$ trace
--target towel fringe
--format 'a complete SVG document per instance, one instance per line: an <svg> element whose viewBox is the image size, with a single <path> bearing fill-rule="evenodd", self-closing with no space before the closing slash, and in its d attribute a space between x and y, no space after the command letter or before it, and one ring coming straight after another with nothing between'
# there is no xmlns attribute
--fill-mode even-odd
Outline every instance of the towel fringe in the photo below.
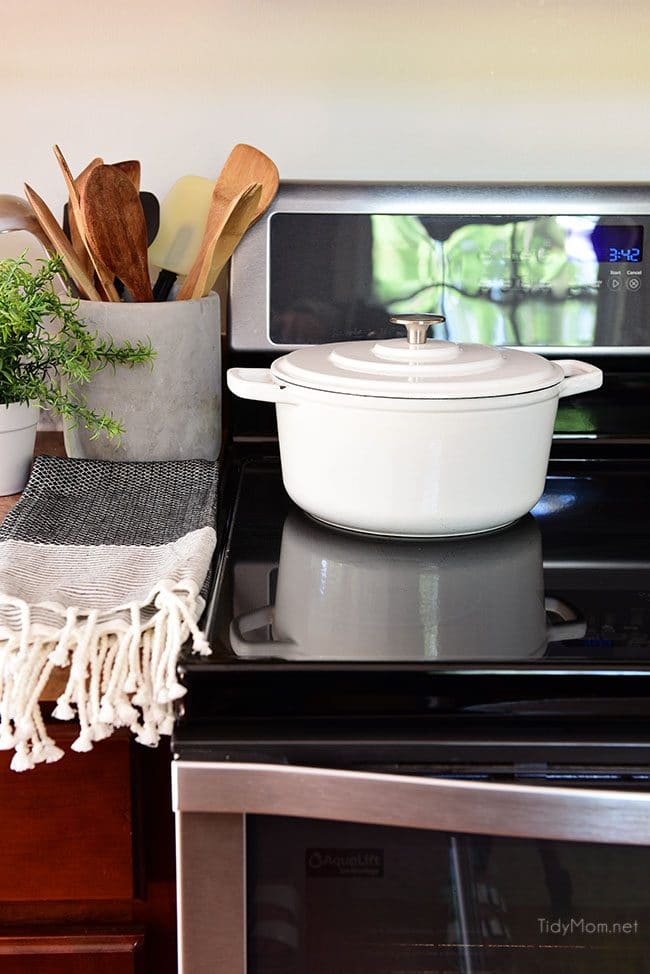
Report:
<svg viewBox="0 0 650 974"><path fill-rule="evenodd" d="M173 703L187 692L176 678L176 665L181 648L189 640L191 652L203 655L211 651L196 622L203 606L196 583L190 579L178 584L163 579L150 594L146 604L128 605L129 621L105 619L96 611L85 613L74 607L68 608L60 628L33 625L29 605L19 600L9 602L21 615L20 636L11 633L0 638L0 750L15 748L10 767L17 772L27 770L42 762L50 763L60 759L64 753L47 734L38 700L54 669L68 668L68 683L57 701L52 715L60 721L78 719L81 731L71 747L80 753L91 750L94 743L111 735L117 727L130 727L139 743L152 748L173 731Z"/></svg>

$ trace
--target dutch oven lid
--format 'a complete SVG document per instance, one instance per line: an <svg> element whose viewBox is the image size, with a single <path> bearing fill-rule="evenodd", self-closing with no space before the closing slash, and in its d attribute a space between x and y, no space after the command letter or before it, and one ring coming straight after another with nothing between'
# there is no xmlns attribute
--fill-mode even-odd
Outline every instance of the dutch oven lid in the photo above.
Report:
<svg viewBox="0 0 650 974"><path fill-rule="evenodd" d="M530 392L557 385L564 377L562 369L554 363L532 352L477 344L457 344L453 342L427 339L429 325L445 321L443 316L418 314L392 317L390 322L406 326L407 338L381 341L357 341L300 348L278 359L271 366L272 377L280 383L345 394L392 398L435 399L492 397Z"/></svg>

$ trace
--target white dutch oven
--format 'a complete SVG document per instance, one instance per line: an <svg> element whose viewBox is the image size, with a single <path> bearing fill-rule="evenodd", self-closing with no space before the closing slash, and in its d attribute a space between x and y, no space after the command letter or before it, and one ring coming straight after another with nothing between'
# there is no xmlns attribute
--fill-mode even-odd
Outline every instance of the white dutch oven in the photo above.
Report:
<svg viewBox="0 0 650 974"><path fill-rule="evenodd" d="M289 495L305 511L328 524L354 531L400 537L434 537L481 533L505 526L531 510L543 492L558 398L598 388L602 383L602 371L589 364L571 360L552 361L522 350L426 339L429 323L445 321L440 316L407 315L390 319L407 327L408 339L343 343L304 347L277 359L269 369L230 369L227 374L228 387L239 397L276 403L283 482Z"/></svg>
<svg viewBox="0 0 650 974"><path fill-rule="evenodd" d="M544 656L550 640L584 638L586 627L569 606L544 594L541 534L532 515L507 530L484 537L420 543L385 541L332 531L293 510L287 518L283 530L275 603L239 616L230 626L230 643L236 654L243 657L273 657L294 660L403 660L513 660ZM265 626L271 626L272 640L266 636Z"/></svg>

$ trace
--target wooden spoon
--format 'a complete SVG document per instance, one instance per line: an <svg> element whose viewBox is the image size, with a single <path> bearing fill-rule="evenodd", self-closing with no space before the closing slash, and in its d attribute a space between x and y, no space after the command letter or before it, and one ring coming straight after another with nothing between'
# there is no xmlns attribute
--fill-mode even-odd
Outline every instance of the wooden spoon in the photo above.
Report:
<svg viewBox="0 0 650 974"><path fill-rule="evenodd" d="M259 211L259 198L263 190L262 184L257 184L260 188L260 193L245 191L241 198L239 203L229 216L223 229L217 239L209 271L204 280L199 297L208 295L214 288L218 279L244 235L256 219L256 215Z"/></svg>
<svg viewBox="0 0 650 974"><path fill-rule="evenodd" d="M152 301L153 297L149 275L147 257L147 233L145 219L138 192L128 177L116 167L104 165L95 168L89 175L81 193L81 207L87 239L93 251L114 277L118 277L130 291L134 301Z"/></svg>
<svg viewBox="0 0 650 974"><path fill-rule="evenodd" d="M45 203L32 188L24 184L25 193L42 230L50 241L51 248L60 255L67 270L74 281L81 295L91 300L102 300L101 296L79 262L74 250L55 218Z"/></svg>
<svg viewBox="0 0 650 974"><path fill-rule="evenodd" d="M170 190L168 206L163 203L163 217L161 221L161 233L149 251L152 263L162 268L153 291L158 300L165 300L172 288L177 274L187 274L200 255L199 234L209 230L209 214L217 215L220 209L225 212L234 198L254 181L263 184L260 199L251 223L259 220L276 195L279 183L278 169L271 159L255 147L245 144L238 144L231 151L216 181L211 185L209 180L196 177L184 177Z"/></svg>
<svg viewBox="0 0 650 974"><path fill-rule="evenodd" d="M16 231L24 231L28 232L38 239L48 253L52 253L54 249L49 238L43 231L29 203L20 197L11 195L0 195L0 233Z"/></svg>
<svg viewBox="0 0 650 974"><path fill-rule="evenodd" d="M53 150L58 162L68 189L70 211L69 212L69 219L75 221L78 233L99 281L99 292L104 294L107 300L114 301L120 301L119 296L113 282L113 276L103 264L99 256L88 241L84 217L80 202L80 187L76 184L69 167L59 147L55 145ZM90 172L82 174L81 185L84 186L89 176L99 167L91 165Z"/></svg>
<svg viewBox="0 0 650 974"><path fill-rule="evenodd" d="M257 222L266 210L276 195L279 184L279 175L278 168L272 160L257 148L246 144L237 144L232 150L228 157L218 178L222 186L230 186L231 192L241 190L253 182L258 182L262 184L262 190L257 208L250 224Z"/></svg>
<svg viewBox="0 0 650 974"><path fill-rule="evenodd" d="M260 182L253 182L234 197L224 211L221 206L221 199L217 200L210 210L206 229L199 254L177 296L179 300L196 299L207 295L239 242L249 227L259 204L262 188Z"/></svg>

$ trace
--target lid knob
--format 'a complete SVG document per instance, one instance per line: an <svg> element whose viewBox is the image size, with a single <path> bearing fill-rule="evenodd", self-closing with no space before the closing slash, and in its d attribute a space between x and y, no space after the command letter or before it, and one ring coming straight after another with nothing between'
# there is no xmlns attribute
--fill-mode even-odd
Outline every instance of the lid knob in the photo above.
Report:
<svg viewBox="0 0 650 974"><path fill-rule="evenodd" d="M389 320L392 324L402 325L406 327L409 346L417 346L426 344L429 327L433 324L443 323L446 320L444 316L432 314L408 314L396 316L391 316Z"/></svg>

